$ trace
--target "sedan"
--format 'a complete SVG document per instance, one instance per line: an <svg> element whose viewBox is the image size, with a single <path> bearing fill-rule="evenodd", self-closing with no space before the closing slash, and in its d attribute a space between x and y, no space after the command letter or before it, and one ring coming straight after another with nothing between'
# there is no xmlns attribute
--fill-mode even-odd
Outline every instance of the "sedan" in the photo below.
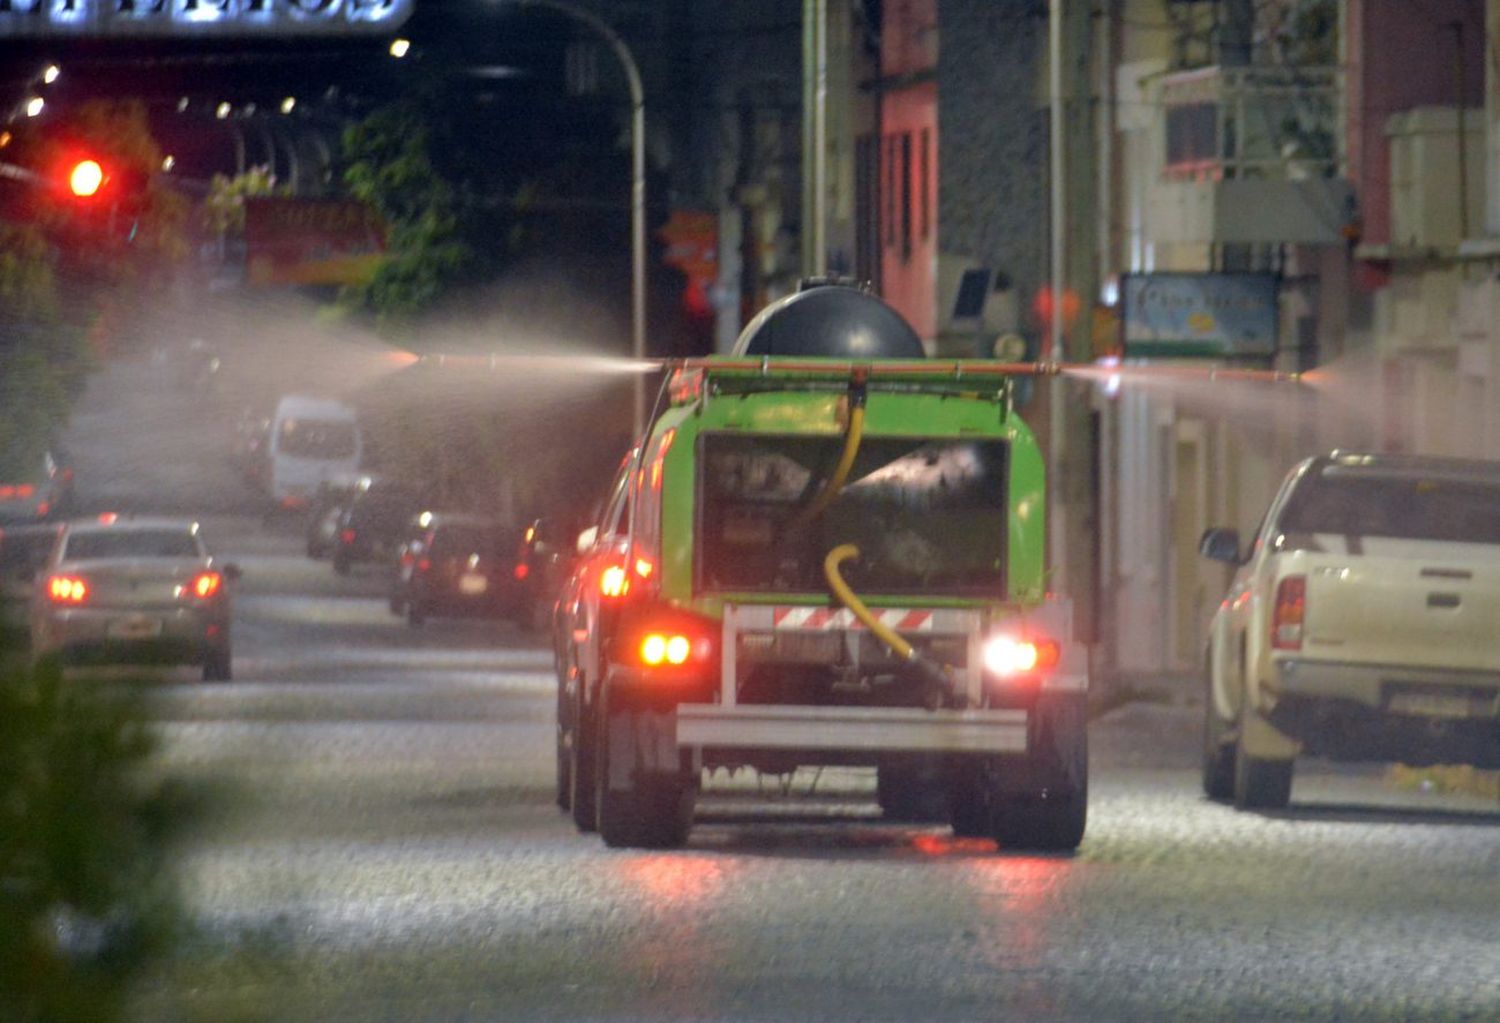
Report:
<svg viewBox="0 0 1500 1023"><path fill-rule="evenodd" d="M236 564L221 564L206 548L197 522L152 518L135 519L106 514L95 520L74 521L63 527L51 554L38 571L32 598L31 635L33 653L38 657L55 656L67 663L156 663L201 665L204 681L224 681L232 678L229 583L241 575Z"/></svg>

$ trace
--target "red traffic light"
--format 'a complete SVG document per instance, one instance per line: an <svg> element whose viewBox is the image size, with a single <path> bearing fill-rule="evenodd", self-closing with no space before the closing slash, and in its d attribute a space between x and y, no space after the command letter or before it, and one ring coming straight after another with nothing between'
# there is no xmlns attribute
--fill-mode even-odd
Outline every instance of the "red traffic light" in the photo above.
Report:
<svg viewBox="0 0 1500 1023"><path fill-rule="evenodd" d="M69 189L74 196L81 198L89 198L97 194L105 182L105 175L102 167L96 160L87 159L76 162L71 168L68 178Z"/></svg>

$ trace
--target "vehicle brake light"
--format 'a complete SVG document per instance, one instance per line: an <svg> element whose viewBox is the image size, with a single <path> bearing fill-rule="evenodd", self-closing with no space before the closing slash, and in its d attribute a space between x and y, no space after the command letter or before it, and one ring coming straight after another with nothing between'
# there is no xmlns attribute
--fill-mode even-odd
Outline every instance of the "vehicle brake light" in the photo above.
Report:
<svg viewBox="0 0 1500 1023"><path fill-rule="evenodd" d="M201 573L194 577L190 587L192 594L201 599L207 599L219 592L222 587L222 575L215 571Z"/></svg>
<svg viewBox="0 0 1500 1023"><path fill-rule="evenodd" d="M343 544L351 544L355 542L358 533L353 529L343 529L340 534L340 539Z"/></svg>
<svg viewBox="0 0 1500 1023"><path fill-rule="evenodd" d="M703 639L696 644L687 635L653 632L645 635L640 644L639 652L642 663L649 667L670 666L680 666L686 664L697 653L699 659L706 659L709 652L709 643Z"/></svg>
<svg viewBox="0 0 1500 1023"><path fill-rule="evenodd" d="M1060 659L1060 648L1057 642L1046 639L1020 639L1006 635L998 635L990 638L984 646L983 655L986 669L997 677L1008 678L1049 670L1056 667Z"/></svg>
<svg viewBox="0 0 1500 1023"><path fill-rule="evenodd" d="M513 574L515 579L520 580L524 580L528 577L530 569L528 565L524 563L517 563L514 568Z"/></svg>
<svg viewBox="0 0 1500 1023"><path fill-rule="evenodd" d="M1271 625L1271 643L1274 650L1301 650L1306 606L1306 580L1303 575L1284 577L1278 584Z"/></svg>
<svg viewBox="0 0 1500 1023"><path fill-rule="evenodd" d="M89 591L86 581L82 578L71 576L52 576L48 582L48 595L55 603L80 604L86 600Z"/></svg>
<svg viewBox="0 0 1500 1023"><path fill-rule="evenodd" d="M649 577L654 570L654 565L650 560L643 558L638 558L635 563L635 571L637 575L644 579Z"/></svg>
<svg viewBox="0 0 1500 1023"><path fill-rule="evenodd" d="M419 559L416 566L418 571L423 572L431 571L432 563L429 558L424 557Z"/></svg>
<svg viewBox="0 0 1500 1023"><path fill-rule="evenodd" d="M624 596L628 592L629 586L629 578L623 566L617 565L612 565L604 569L601 574L599 583L601 594L606 597L616 598Z"/></svg>

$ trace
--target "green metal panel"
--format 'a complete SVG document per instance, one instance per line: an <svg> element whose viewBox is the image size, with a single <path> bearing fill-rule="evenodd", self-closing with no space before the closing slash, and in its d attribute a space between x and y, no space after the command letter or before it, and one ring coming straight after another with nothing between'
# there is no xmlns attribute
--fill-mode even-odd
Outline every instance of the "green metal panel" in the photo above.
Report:
<svg viewBox="0 0 1500 1023"><path fill-rule="evenodd" d="M809 378L778 372L767 375L740 374L716 389L714 379L698 396L668 410L655 425L653 437L672 429L677 433L663 463L660 592L664 600L718 617L726 595L693 598L696 487L693 472L699 434L716 431L843 436L839 410L847 392L844 388L806 391L764 389ZM895 392L873 383L867 393L864 436L917 437L939 439L1004 439L1009 445L1007 576L1009 602L1039 604L1044 595L1045 495L1044 464L1032 432L1001 400L1006 383L992 379L972 393L956 392L954 379L935 380L930 374L911 374ZM827 594L746 594L736 602L816 603L827 600ZM920 603L932 606L972 606L991 602L939 596ZM880 594L861 594L872 606L913 604L911 596L882 599ZM744 392L737 384L761 389Z"/></svg>

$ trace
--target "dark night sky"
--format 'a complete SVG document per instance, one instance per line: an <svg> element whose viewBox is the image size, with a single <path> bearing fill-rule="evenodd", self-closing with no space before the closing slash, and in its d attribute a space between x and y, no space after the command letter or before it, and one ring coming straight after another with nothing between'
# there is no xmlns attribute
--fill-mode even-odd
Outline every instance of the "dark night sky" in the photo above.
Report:
<svg viewBox="0 0 1500 1023"><path fill-rule="evenodd" d="M151 104L154 130L165 151L176 155L180 171L197 176L233 168L233 137L211 114L216 104L227 101L240 110L254 102L260 118L277 118L283 97L296 96L297 111L283 126L322 124L324 138L337 138L337 124L413 87L418 80L442 75L461 90L524 103L528 89L561 86L557 68L568 26L545 14L517 12L477 0L417 0L416 12L402 27L382 36L284 40L33 40L0 42L0 86L4 109L11 110L36 90L34 78L50 61L62 67L62 78L40 92L59 107L91 97L139 96ZM389 41L396 36L412 39L413 51L401 61L388 55ZM514 77L477 74L475 68L510 68ZM252 119L245 134L253 149L258 132ZM176 108L184 96L192 102L186 114Z"/></svg>

